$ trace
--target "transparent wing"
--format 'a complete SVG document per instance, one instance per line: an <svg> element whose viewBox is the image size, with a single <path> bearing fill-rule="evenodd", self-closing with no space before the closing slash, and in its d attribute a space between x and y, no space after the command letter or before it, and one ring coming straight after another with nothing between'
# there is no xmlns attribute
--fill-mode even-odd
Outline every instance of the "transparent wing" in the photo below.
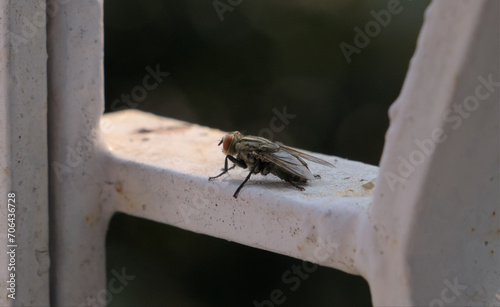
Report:
<svg viewBox="0 0 500 307"><path fill-rule="evenodd" d="M304 164L292 154L284 150L280 150L275 152L269 153L260 153L259 157L264 161L273 163L294 175L295 175L304 179L311 180L315 178L310 171L304 161Z"/></svg>
<svg viewBox="0 0 500 307"><path fill-rule="evenodd" d="M252 136L245 136L235 145L238 152L239 151L243 151L266 152L275 152L280 150L280 146L276 143L270 141L264 138Z"/></svg>
<svg viewBox="0 0 500 307"><path fill-rule="evenodd" d="M335 166L328 162L324 160L305 153L287 146L283 145L279 146L285 151L289 152L292 155L296 155L304 159L320 164L331 167L335 167Z"/></svg>

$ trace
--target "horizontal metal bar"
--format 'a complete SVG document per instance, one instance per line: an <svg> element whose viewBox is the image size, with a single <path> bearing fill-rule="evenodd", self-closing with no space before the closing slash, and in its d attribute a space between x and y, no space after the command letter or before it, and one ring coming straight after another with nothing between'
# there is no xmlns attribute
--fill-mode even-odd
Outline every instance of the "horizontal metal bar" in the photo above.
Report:
<svg viewBox="0 0 500 307"><path fill-rule="evenodd" d="M106 188L106 202L112 201L116 210L198 232L302 259L343 270L355 274L359 274L356 261L358 229L368 211L378 167L323 155L317 155L333 164L337 168L329 168L312 163L308 164L313 173L320 174L321 179L311 181L302 192L273 176L254 176L242 190L238 198L233 198L233 193L249 171L241 169L236 169L214 181L208 181L208 177L219 173L224 161L224 156L217 144L223 135L221 131L137 111L131 110L104 115L101 124L105 131L104 136L110 152L107 162L108 173Z"/></svg>

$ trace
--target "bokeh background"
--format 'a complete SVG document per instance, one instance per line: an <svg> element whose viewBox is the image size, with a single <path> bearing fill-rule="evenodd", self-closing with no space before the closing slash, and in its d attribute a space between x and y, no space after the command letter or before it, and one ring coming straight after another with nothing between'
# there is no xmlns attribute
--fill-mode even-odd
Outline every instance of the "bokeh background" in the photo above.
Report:
<svg viewBox="0 0 500 307"><path fill-rule="evenodd" d="M136 109L228 131L238 130L257 135L270 126L275 109L296 115L282 130L273 132L273 138L291 146L378 165L384 144L384 135L388 127L388 108L398 96L413 53L428 1L394 0L324 0L254 1L224 0L105 0L105 85L106 113L131 107L121 100L122 95L130 95L135 87L142 85L148 67L170 73L159 85L137 101L130 97ZM361 278L332 269L320 267L305 278L300 278L300 285L292 291L293 284L284 282L281 276L295 265L302 266L302 261L136 218L119 214L112 219L107 238L107 278L113 278L112 271L126 268L127 274L136 276L122 292L113 294L109 306L254 306L254 300L261 301L268 299L272 290L281 289L287 299L279 306L371 306L368 284ZM355 46L355 26L365 32L365 26L376 19L370 12L379 12L398 2L399 14L391 14L391 20L357 53L351 54L349 63L339 46L343 42ZM228 8L220 17L215 5L221 10Z"/></svg>

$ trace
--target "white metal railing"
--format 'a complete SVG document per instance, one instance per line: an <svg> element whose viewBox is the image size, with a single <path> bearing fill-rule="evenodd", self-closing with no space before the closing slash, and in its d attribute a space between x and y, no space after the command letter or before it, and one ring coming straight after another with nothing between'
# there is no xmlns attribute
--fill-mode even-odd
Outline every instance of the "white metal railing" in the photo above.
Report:
<svg viewBox="0 0 500 307"><path fill-rule="evenodd" d="M19 240L16 248L16 301L0 295L1 305L49 305L49 291L52 305L104 305L109 295L105 277L105 235L111 214L119 211L306 260L363 276L369 282L374 305L492 305L500 303L499 142L499 51L498 2L494 0L469 1L450 0L434 1L428 9L415 54L400 96L390 109L391 125L388 131L380 168L328 156L321 157L336 164L334 173L315 168L324 178L310 186L305 193L290 193L279 185L248 185L236 201L232 196L238 184L236 180L206 181L222 157L212 141L222 136L221 131L130 110L103 115L103 47L102 0L59 1L58 11L48 20L47 31L38 31L15 53L11 33L23 33L22 16L35 16L44 4L24 0L0 3L2 39L10 38L10 43L2 43L1 60L0 149L2 196L15 191L17 201L16 232ZM7 207L2 205L1 220L2 245L7 246ZM1 269L0 280L3 290L9 287L9 271ZM8 267L9 254L1 253L1 266ZM50 278L49 282L47 244L50 231ZM40 115L47 106L48 101L48 120ZM114 276L123 279L123 271Z"/></svg>
<svg viewBox="0 0 500 307"><path fill-rule="evenodd" d="M45 6L43 2L39 4L34 1L0 1L0 193L1 197L0 224L0 306L20 305L29 306L34 304L49 305L49 259L48 204L47 107L47 64L45 20Z"/></svg>

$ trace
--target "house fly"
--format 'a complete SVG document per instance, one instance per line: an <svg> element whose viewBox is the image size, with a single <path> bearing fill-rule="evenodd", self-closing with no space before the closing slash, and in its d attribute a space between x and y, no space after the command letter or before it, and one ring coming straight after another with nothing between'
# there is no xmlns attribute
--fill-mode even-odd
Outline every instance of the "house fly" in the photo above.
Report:
<svg viewBox="0 0 500 307"><path fill-rule="evenodd" d="M245 136L237 131L228 134L222 138L218 145L223 145L222 151L226 155L224 167L219 175L209 178L209 180L213 180L223 175L236 166L250 170L247 176L234 193L233 197L236 198L244 185L250 178L252 174L261 174L265 176L270 173L276 176L302 191L305 189L296 183L305 183L309 180L321 177L311 173L304 159L330 167L335 167L328 162L284 145L278 142L273 142L265 138L254 136ZM228 168L228 160L235 164Z"/></svg>

